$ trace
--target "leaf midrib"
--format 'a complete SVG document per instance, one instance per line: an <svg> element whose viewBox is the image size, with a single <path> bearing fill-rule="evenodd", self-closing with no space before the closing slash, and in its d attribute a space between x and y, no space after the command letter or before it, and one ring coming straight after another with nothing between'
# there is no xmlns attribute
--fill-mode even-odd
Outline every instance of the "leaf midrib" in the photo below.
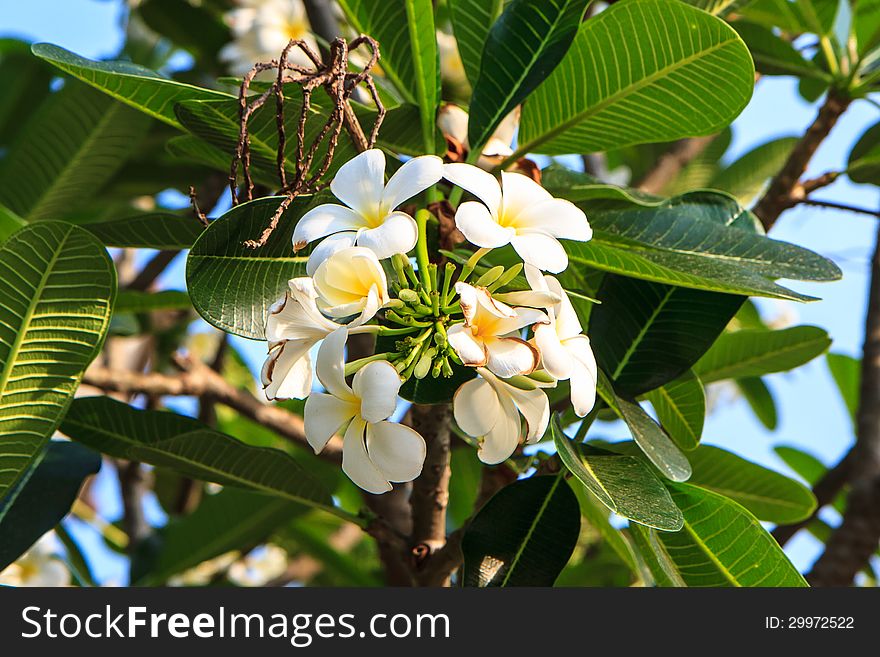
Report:
<svg viewBox="0 0 880 657"><path fill-rule="evenodd" d="M825 343L829 341L827 337L823 337L812 340L800 342L786 346L771 352L765 352L749 357L738 359L734 362L707 372L700 372L701 378L711 383L734 376L742 378L743 374L737 374L737 370L743 367L749 367L757 363L774 359L778 357L786 355L790 353L814 347L817 343ZM774 373L772 372L766 372L764 374Z"/></svg>
<svg viewBox="0 0 880 657"><path fill-rule="evenodd" d="M615 369L612 379L617 380L629 362L644 337L675 292L676 287L669 287L664 295L645 322L637 335L636 335Z"/></svg>
<svg viewBox="0 0 880 657"><path fill-rule="evenodd" d="M506 586L519 561L537 526L540 522L555 492L563 478L562 471L560 474L556 475L555 480L548 493L545 497L534 518L530 526L524 539L520 544L508 569L501 583L501 587Z"/></svg>

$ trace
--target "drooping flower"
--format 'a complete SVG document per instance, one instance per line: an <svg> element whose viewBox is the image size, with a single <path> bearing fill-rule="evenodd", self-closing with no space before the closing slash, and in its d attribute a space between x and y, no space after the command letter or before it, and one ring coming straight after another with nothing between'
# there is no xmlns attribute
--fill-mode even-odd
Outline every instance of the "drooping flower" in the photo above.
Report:
<svg viewBox="0 0 880 657"><path fill-rule="evenodd" d="M351 387L345 381L344 348L347 332L343 327L326 338L320 348L317 360L316 374L328 393L312 393L306 401L304 415L306 437L316 453L320 452L331 438L348 422L343 441L343 470L356 485L371 493L383 493L392 489L391 482L407 482L417 477L421 472L426 452L425 442L421 435L409 427L386 420L395 412L398 392L402 382L394 366L386 361L370 362L355 373Z"/></svg>
<svg viewBox="0 0 880 657"><path fill-rule="evenodd" d="M543 369L557 380L570 380L571 400L576 414L580 417L586 416L592 409L595 403L598 371L596 360L588 337L583 334L580 322L570 300L558 280L551 276L541 274L535 267L526 266L525 270L527 279L534 290L543 290L557 295L561 301L547 309L550 322L535 325L533 342L540 351Z"/></svg>
<svg viewBox="0 0 880 657"><path fill-rule="evenodd" d="M418 238L417 224L409 214L395 210L400 204L438 182L442 176L442 159L432 155L419 156L407 161L391 177L386 185L384 181L385 155L380 149L371 149L360 154L339 168L331 183L331 191L346 205L322 204L312 209L303 216L296 225L293 236L294 249L298 251L311 242L329 236L312 252L307 265L307 272L311 275L316 271L321 262L334 252L357 244L373 251L380 260L401 253L406 253L414 247Z"/></svg>
<svg viewBox="0 0 880 657"><path fill-rule="evenodd" d="M485 368L477 368L479 376L463 384L454 395L453 412L456 422L463 432L481 441L477 457L486 464L497 464L509 458L523 439L527 443L534 442L541 438L547 429L550 417L549 399L541 388L523 390L501 379ZM520 414L526 422L524 431L520 420Z"/></svg>
<svg viewBox="0 0 880 657"><path fill-rule="evenodd" d="M569 201L552 197L544 188L526 176L518 173L501 172L501 184L490 174L475 166L461 163L444 164L444 178L473 194L483 202L472 201L461 203L455 214L456 226L472 244L480 247L495 248L511 244L524 262L545 271L556 273L563 271L568 266L568 255L558 239L588 241L592 236L592 231L583 211Z"/></svg>
<svg viewBox="0 0 880 657"><path fill-rule="evenodd" d="M485 170L489 170L500 164L503 160L513 154L513 150L511 146L520 119L520 111L517 107L505 117L483 148L477 166ZM451 151L461 151L456 154L463 159L469 150L468 136L469 114L456 104L445 104L439 109L437 123L439 128L446 138Z"/></svg>
<svg viewBox="0 0 880 657"><path fill-rule="evenodd" d="M464 322L451 326L448 331L448 340L465 365L476 367L486 367L499 376L506 377L531 373L539 364L539 354L536 348L517 335L526 326L548 321L544 313L534 308L513 308L494 299L485 289L458 282L454 287L459 296Z"/></svg>
<svg viewBox="0 0 880 657"><path fill-rule="evenodd" d="M368 321L390 300L386 275L375 253L368 248L355 246L339 250L331 255L319 265L314 274L313 279L317 295L317 307L326 315L336 318L341 318L359 314L352 324L356 326Z"/></svg>
<svg viewBox="0 0 880 657"><path fill-rule="evenodd" d="M261 380L266 397L271 400L297 398L302 399L308 396L312 388L313 370L310 350L323 339L342 326L322 315L318 307L318 294L311 278L301 277L289 281L289 287L284 298L271 307L267 320L265 332L269 345L269 353L261 372ZM351 334L357 331L376 314L365 307L360 316L354 321L347 325Z"/></svg>
<svg viewBox="0 0 880 657"><path fill-rule="evenodd" d="M238 7L227 13L225 18L231 29L233 40L220 50L219 58L228 64L231 74L244 75L257 62L267 62L278 57L290 40L297 39L306 42L314 52L318 53L318 45L309 31L309 23L302 0L238 0ZM289 52L289 63L311 68L315 66L302 50L295 48Z"/></svg>
<svg viewBox="0 0 880 657"><path fill-rule="evenodd" d="M69 571L62 561L58 558L56 546L58 542L53 533L49 532L41 537L28 551L7 567L0 572L0 585L23 587L63 587L71 584L71 576Z"/></svg>

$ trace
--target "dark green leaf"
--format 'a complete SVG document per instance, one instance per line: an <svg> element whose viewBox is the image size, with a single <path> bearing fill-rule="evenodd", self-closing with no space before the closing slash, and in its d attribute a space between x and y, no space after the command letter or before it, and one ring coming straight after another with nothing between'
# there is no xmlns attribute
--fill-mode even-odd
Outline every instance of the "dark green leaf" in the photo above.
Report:
<svg viewBox="0 0 880 657"><path fill-rule="evenodd" d="M330 495L310 473L286 453L270 448L253 447L208 427L197 420L166 411L143 411L106 397L79 398L72 404L60 430L73 439L116 458L139 461L176 470L188 476L212 482L246 488L327 510L334 508Z"/></svg>
<svg viewBox="0 0 880 657"><path fill-rule="evenodd" d="M187 292L175 290L166 290L155 292L147 292L135 290L123 290L119 292L113 312L120 313L126 312L137 313L148 312L158 310L186 310L192 307Z"/></svg>
<svg viewBox="0 0 880 657"><path fill-rule="evenodd" d="M120 219L82 224L84 228L93 234L107 246L116 247L146 248L164 250L188 249L202 233L204 228L193 216L182 216L166 213L153 213Z"/></svg>
<svg viewBox="0 0 880 657"><path fill-rule="evenodd" d="M473 151L480 152L503 119L549 76L566 54L581 24L588 0L511 0L497 21L491 26L483 49L478 79L474 87L469 110L468 141Z"/></svg>
<svg viewBox="0 0 880 657"><path fill-rule="evenodd" d="M760 377L747 377L734 380L735 384L761 423L770 431L774 431L778 423L778 414L775 401L769 388Z"/></svg>
<svg viewBox="0 0 880 657"><path fill-rule="evenodd" d="M572 554L580 532L580 511L576 497L562 476L534 476L506 486L493 496L479 512L466 530L461 544L464 557L463 582L464 586L552 586Z"/></svg>
<svg viewBox="0 0 880 657"><path fill-rule="evenodd" d="M682 527L683 519L665 487L653 472L639 459L629 456L603 452L573 443L564 433L559 423L558 415L554 415L551 427L554 444L564 465L598 500L612 511L637 523L667 531L676 531Z"/></svg>
<svg viewBox="0 0 880 657"><path fill-rule="evenodd" d="M648 393L645 398L650 401L655 410L661 426L679 447L685 450L691 450L697 447L701 438L706 409L705 391L699 378L689 369L680 377Z"/></svg>
<svg viewBox="0 0 880 657"><path fill-rule="evenodd" d="M787 160L798 139L793 137L786 137L767 142L748 152L729 166L716 174L707 186L730 193L743 205L749 205L762 190L769 179L777 174Z"/></svg>
<svg viewBox="0 0 880 657"><path fill-rule="evenodd" d="M517 156L531 152L549 154L588 153L640 143L676 140L683 137L711 134L728 125L748 103L754 86L754 69L748 50L737 34L725 22L676 0L623 0L583 23L569 52L549 78L532 95L524 105ZM694 38L681 38L686 33Z"/></svg>
<svg viewBox="0 0 880 657"><path fill-rule="evenodd" d="M847 165L847 175L855 182L859 183L876 184L880 183L880 122L867 129L859 139L850 153Z"/></svg>
<svg viewBox="0 0 880 657"><path fill-rule="evenodd" d="M639 570L633 549L620 529L612 525L609 519L609 511L587 488L576 483L572 479L571 484L580 505L582 515L594 529L598 531L602 538L614 551L617 555L629 568L632 572L638 574Z"/></svg>
<svg viewBox="0 0 880 657"><path fill-rule="evenodd" d="M26 222L13 212L4 206L0 204L0 243L15 232L26 225Z"/></svg>
<svg viewBox="0 0 880 657"><path fill-rule="evenodd" d="M736 501L761 520L781 524L792 524L808 518L815 508L817 502L811 491L798 482L717 447L703 445L688 455L694 472L688 483L711 490Z"/></svg>
<svg viewBox="0 0 880 657"><path fill-rule="evenodd" d="M4 90L0 98L0 148L8 147L32 113L34 108L50 93L50 84L53 74L52 68L31 55L29 43L11 38L0 38L0 89Z"/></svg>
<svg viewBox="0 0 880 657"><path fill-rule="evenodd" d="M0 571L26 551L44 534L56 526L69 511L85 478L99 471L101 464L101 457L91 450L76 444L59 441L49 442L44 455L32 466L33 470L27 478L0 500Z"/></svg>
<svg viewBox="0 0 880 657"><path fill-rule="evenodd" d="M574 171L558 164L553 164L542 170L542 184L553 196L567 199L575 203L584 202L590 202L590 209L594 207L597 202L621 202L651 207L661 205L667 200L663 197L649 194L633 188L621 187L602 182L587 174Z"/></svg>
<svg viewBox="0 0 880 657"><path fill-rule="evenodd" d="M506 0L448 0L447 2L458 49L467 78L472 86L476 84L480 71L483 48L490 29L501 13Z"/></svg>
<svg viewBox="0 0 880 657"><path fill-rule="evenodd" d="M44 448L64 414L87 366L100 351L110 320L116 289L115 269L104 247L88 233L73 225L56 222L42 222L24 228L7 239L0 250L0 278L4 283L0 289L0 498L14 487Z"/></svg>
<svg viewBox="0 0 880 657"><path fill-rule="evenodd" d="M754 59L757 71L766 75L792 75L803 78L810 78L822 81L827 86L831 78L810 60L805 59L792 43L773 32L770 28L746 21L737 21L731 24L748 46Z"/></svg>
<svg viewBox="0 0 880 657"><path fill-rule="evenodd" d="M294 255L291 239L296 222L313 201L310 197L301 197L291 205L281 218L278 226L264 246L256 249L244 246L244 241L258 239L281 202L282 197L268 197L239 205L211 223L193 245L188 257L186 271L187 287L195 308L205 320L222 330L253 339L263 339L268 308L285 295L289 279L305 275L306 255Z"/></svg>
<svg viewBox="0 0 880 657"><path fill-rule="evenodd" d="M855 426L859 400L859 393L861 377L861 361L850 356L841 354L829 353L826 357L827 364L851 418Z"/></svg>
<svg viewBox="0 0 880 657"><path fill-rule="evenodd" d="M829 348L831 341L824 329L812 326L798 326L780 330L748 329L724 333L696 365L695 370L705 384L729 378L755 377L796 368L820 355Z"/></svg>

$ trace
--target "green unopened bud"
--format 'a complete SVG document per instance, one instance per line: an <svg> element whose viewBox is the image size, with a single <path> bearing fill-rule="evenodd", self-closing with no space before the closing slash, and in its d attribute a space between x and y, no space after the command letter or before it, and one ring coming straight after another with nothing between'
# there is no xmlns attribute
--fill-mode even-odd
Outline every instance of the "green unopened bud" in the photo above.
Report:
<svg viewBox="0 0 880 657"><path fill-rule="evenodd" d="M434 361L433 366L431 370L431 376L435 379L439 377L442 371L443 365L446 361L445 357Z"/></svg>
<svg viewBox="0 0 880 657"><path fill-rule="evenodd" d="M433 340L436 345L441 348L445 347L448 344L446 336L442 333L436 331L433 335Z"/></svg>
<svg viewBox="0 0 880 657"><path fill-rule="evenodd" d="M540 384L551 384L556 383L556 379L549 374L546 370L536 370L527 376Z"/></svg>
<svg viewBox="0 0 880 657"><path fill-rule="evenodd" d="M476 285L484 287L488 286L495 282L505 271L504 267L499 265L491 268L486 272L477 280Z"/></svg>
<svg viewBox="0 0 880 657"><path fill-rule="evenodd" d="M506 271L490 286L490 291L494 291L503 287L512 281L520 274L523 269L523 263L518 263Z"/></svg>
<svg viewBox="0 0 880 657"><path fill-rule="evenodd" d="M447 378L452 377L453 371L448 359L444 358L442 362L442 375Z"/></svg>
<svg viewBox="0 0 880 657"><path fill-rule="evenodd" d="M506 382L515 387L524 390L535 390L538 386L534 381L525 376L517 375L503 380Z"/></svg>
<svg viewBox="0 0 880 657"><path fill-rule="evenodd" d="M413 371L413 376L417 379L422 379L426 377L430 371L434 356L436 352L435 348L430 348L425 350L415 367Z"/></svg>
<svg viewBox="0 0 880 657"><path fill-rule="evenodd" d="M417 292L408 288L399 290L401 291L398 294L399 299L405 303L412 304L420 302L420 298Z"/></svg>

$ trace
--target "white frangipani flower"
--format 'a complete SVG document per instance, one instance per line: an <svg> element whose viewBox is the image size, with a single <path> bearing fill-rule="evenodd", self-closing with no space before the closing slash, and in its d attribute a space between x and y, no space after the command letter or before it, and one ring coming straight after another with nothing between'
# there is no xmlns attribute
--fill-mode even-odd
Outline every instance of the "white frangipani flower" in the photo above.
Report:
<svg viewBox="0 0 880 657"><path fill-rule="evenodd" d="M316 453L320 452L331 438L348 422L343 441L343 470L353 482L366 491L377 494L392 490L391 482L405 482L413 480L421 473L426 451L425 441L420 434L408 427L386 420L395 412L398 391L402 383L395 367L386 361L370 362L355 373L351 388L345 381L344 347L347 333L344 328L334 332L324 340L317 358L316 374L328 393L312 393L306 401L304 415L306 437Z"/></svg>
<svg viewBox="0 0 880 657"><path fill-rule="evenodd" d="M501 163L501 161L513 154L513 149L511 145L519 123L520 110L518 106L506 116L484 146L477 164L481 169L489 170ZM466 151L470 150L468 136L469 114L456 104L444 104L438 112L437 124L444 135L463 147Z"/></svg>
<svg viewBox="0 0 880 657"><path fill-rule="evenodd" d="M318 53L318 44L310 33L308 19L302 0L238 0L238 7L225 15L234 39L220 51L219 58L229 65L230 72L236 75L244 75L257 62L266 62L277 59L291 39L303 40L314 52ZM313 68L314 64L300 48L293 48L289 54L289 63Z"/></svg>
<svg viewBox="0 0 880 657"><path fill-rule="evenodd" d="M336 318L348 317L359 313L359 317L349 325L356 326L368 321L390 300L385 273L375 253L369 249L355 246L339 250L331 255L319 265L313 276L314 285L317 292L317 307L326 315Z"/></svg>
<svg viewBox="0 0 880 657"><path fill-rule="evenodd" d="M438 156L428 155L415 157L403 164L385 185L385 155L380 149L371 149L359 154L341 167L334 176L331 186L332 193L346 205L322 204L310 210L297 223L293 236L294 250L298 251L311 242L332 235L333 239L324 240L312 253L307 264L307 274L312 275L326 258L335 251L355 245L368 248L381 260L399 253L405 254L415 246L418 238L418 229L415 220L403 211L394 211L400 204L438 182L442 176L442 161Z"/></svg>
<svg viewBox="0 0 880 657"><path fill-rule="evenodd" d="M436 33L441 77L444 82L456 88L467 88L468 84L462 59L460 55L456 38L452 35L439 30Z"/></svg>
<svg viewBox="0 0 880 657"><path fill-rule="evenodd" d="M595 403L598 372L595 357L588 337L582 333L582 328L572 304L557 279L548 275L543 275L535 268L527 265L525 271L527 279L534 290L550 292L560 297L560 302L548 308L549 323L539 324L534 327L534 343L540 351L543 369L557 380L570 380L571 400L576 414L580 417L586 416L592 409Z"/></svg>
<svg viewBox="0 0 880 657"><path fill-rule="evenodd" d="M308 396L312 389L313 371L310 350L321 340L342 326L322 315L318 307L318 296L311 278L301 277L289 281L289 288L284 298L270 308L265 331L269 346L269 353L261 372L261 380L266 397L271 400L297 398L302 399ZM370 330L362 325L373 317L375 310L371 313L366 309L349 327L351 333Z"/></svg>
<svg viewBox="0 0 880 657"><path fill-rule="evenodd" d="M6 568L0 572L0 585L22 587L60 587L69 586L71 582L71 576L69 570L57 556L57 540L52 532L45 534L24 554Z"/></svg>
<svg viewBox="0 0 880 657"><path fill-rule="evenodd" d="M453 402L453 412L457 424L465 433L480 440L478 456L481 461L488 464L497 464L510 457L523 439L528 443L538 441L546 431L550 417L549 399L541 388L527 390L521 389L497 377L485 368L478 368L479 377L464 383L455 394ZM520 413L525 420L525 431L523 432L520 420Z"/></svg>
<svg viewBox="0 0 880 657"><path fill-rule="evenodd" d="M450 327L447 333L449 343L455 350L465 366L486 367L499 376L506 377L531 373L539 364L539 354L537 349L517 335L521 329L532 324L549 321L544 312L531 308L513 308L494 299L485 289L459 282L455 285L465 322Z"/></svg>
<svg viewBox="0 0 880 657"><path fill-rule="evenodd" d="M593 235L584 212L571 202L553 197L537 183L521 173L501 172L501 184L490 174L475 166L461 163L444 164L444 177L454 184L472 193L483 202L465 202L458 207L455 217L456 226L473 245L486 248L496 248L511 244L524 262L545 271L559 273L568 266L568 255L557 239L588 241Z"/></svg>

